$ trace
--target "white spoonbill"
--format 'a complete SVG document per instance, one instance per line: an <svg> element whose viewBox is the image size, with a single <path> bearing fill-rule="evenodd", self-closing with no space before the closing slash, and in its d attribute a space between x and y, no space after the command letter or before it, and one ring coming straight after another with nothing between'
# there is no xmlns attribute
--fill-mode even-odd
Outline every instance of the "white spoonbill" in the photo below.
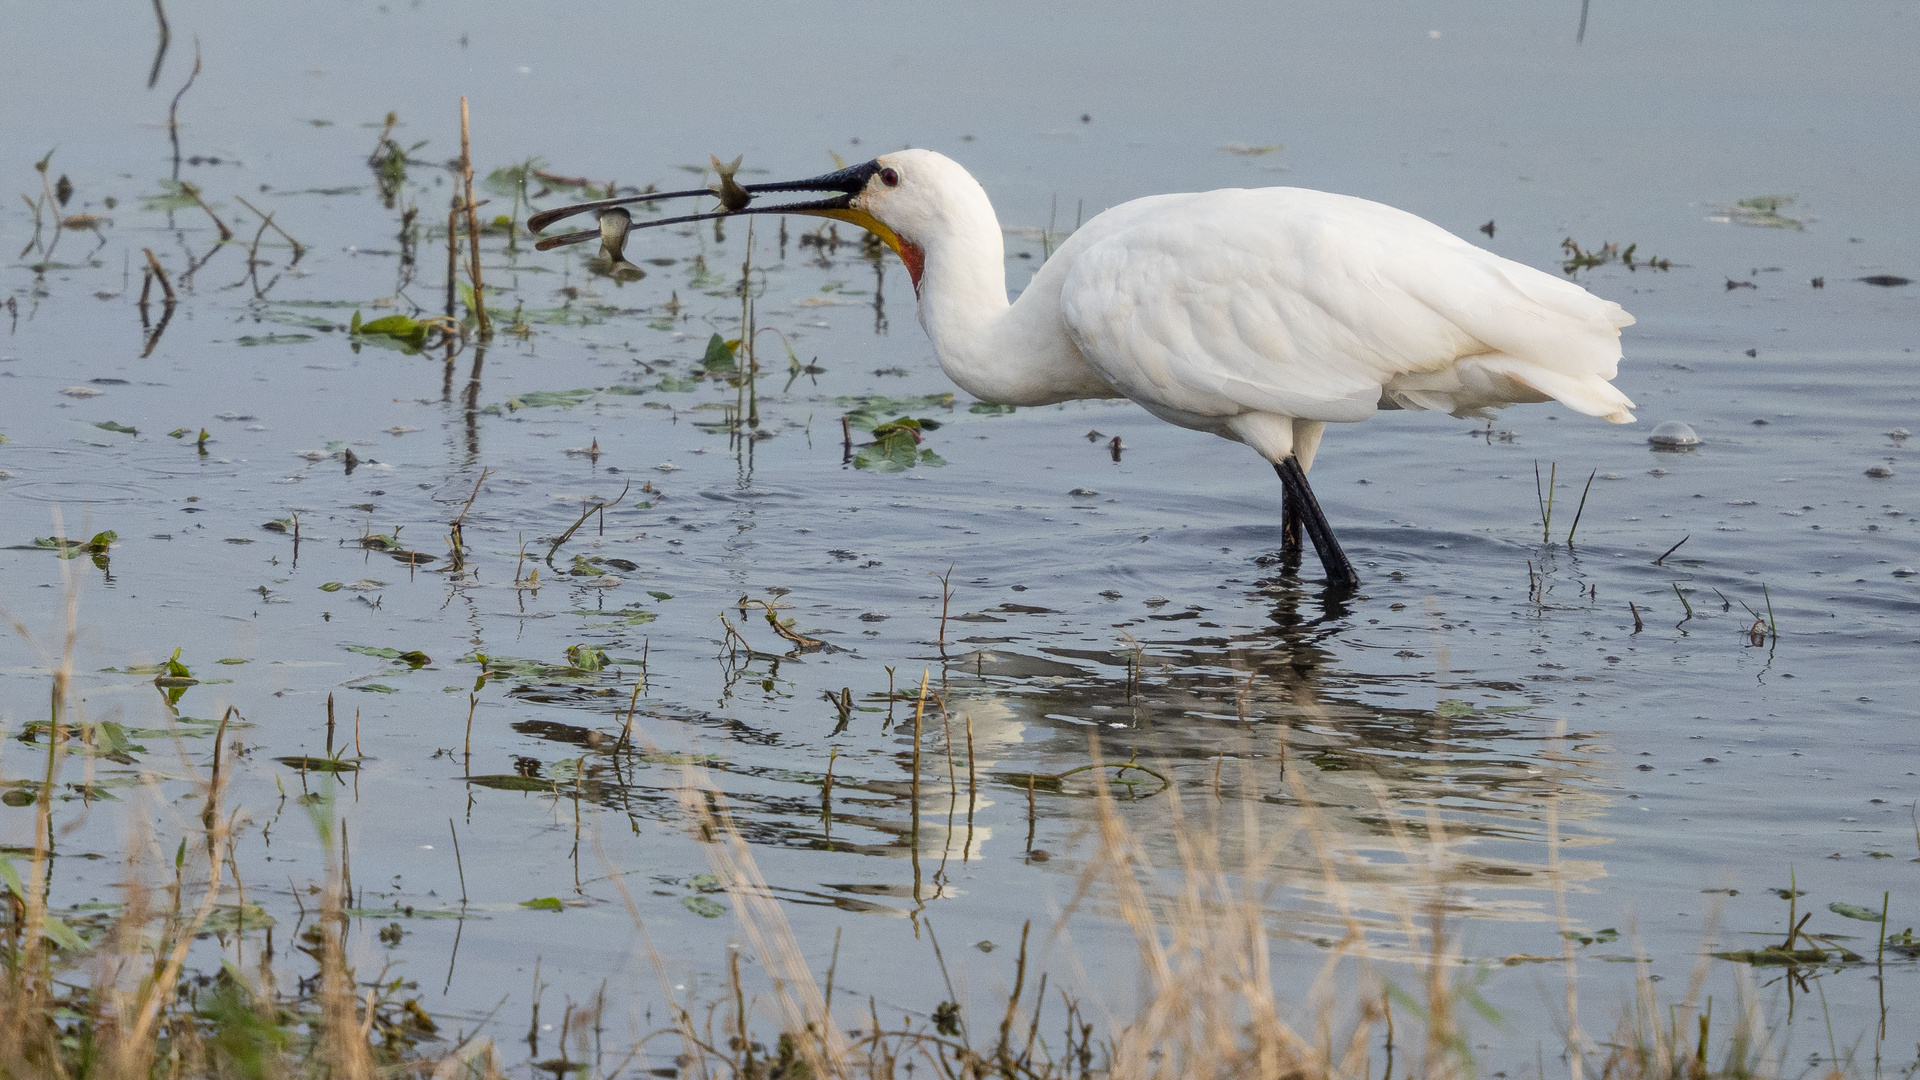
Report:
<svg viewBox="0 0 1920 1080"><path fill-rule="evenodd" d="M904 150L812 179L743 186L747 197L774 191L834 192L828 199L772 206L742 205L737 192L722 211L638 223L640 228L746 213L814 215L852 222L876 234L905 263L916 290L919 316L944 371L960 388L986 403L1032 406L1086 398L1128 398L1165 421L1247 444L1273 464L1283 484L1283 543L1296 551L1303 525L1332 585L1352 586L1358 580L1306 481L1326 423L1363 421L1377 409L1424 409L1477 417L1512 403L1557 400L1572 409L1618 423L1632 422L1632 402L1611 384L1621 358L1620 329L1635 321L1619 305L1542 271L1496 256L1413 214L1363 199L1300 188L1230 189L1139 198L1098 214L1062 243L1016 300L1008 302L1002 231L984 189L962 166L935 151ZM544 212L528 220L535 231L567 215L631 202L704 194L704 190L604 200ZM543 239L542 248L601 237L596 230Z"/></svg>

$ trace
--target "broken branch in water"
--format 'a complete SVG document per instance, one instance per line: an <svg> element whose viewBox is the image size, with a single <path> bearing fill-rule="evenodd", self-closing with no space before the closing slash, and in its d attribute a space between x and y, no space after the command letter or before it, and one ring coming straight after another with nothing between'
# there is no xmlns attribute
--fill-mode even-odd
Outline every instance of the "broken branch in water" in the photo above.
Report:
<svg viewBox="0 0 1920 1080"><path fill-rule="evenodd" d="M289 234L273 220L273 215L264 213L250 203L243 197L236 195L236 200L250 211L263 219L265 227L270 228L288 241L292 247L294 254L292 261L297 263L304 254L306 247Z"/></svg>
<svg viewBox="0 0 1920 1080"><path fill-rule="evenodd" d="M778 619L774 605L765 600L744 600L740 606L742 613L750 606L759 605L764 609L766 619L769 625L777 635L790 642L803 651L821 648L825 642L802 635ZM850 699L846 709L851 709Z"/></svg>
<svg viewBox="0 0 1920 1080"><path fill-rule="evenodd" d="M233 240L233 232L214 212L210 206L203 199L197 186L189 182L181 181L179 185L180 189L192 199L213 221L220 233L222 242Z"/></svg>
<svg viewBox="0 0 1920 1080"><path fill-rule="evenodd" d="M195 41L195 59L193 68L187 80L173 98L170 105L167 126L173 153L172 178L178 182L181 157L179 146L177 112L179 104L185 93L190 89L201 70L201 61L199 40L196 34Z"/></svg>
<svg viewBox="0 0 1920 1080"><path fill-rule="evenodd" d="M164 270L159 263L155 255L150 248L142 248L147 261L149 279L157 278L162 288L166 306L171 307L177 303L177 297ZM143 305L146 297L146 289L143 285L142 301Z"/></svg>
<svg viewBox="0 0 1920 1080"><path fill-rule="evenodd" d="M624 500L632 484L628 480L620 495L614 500L592 504L582 513L578 520L553 542L545 561L551 566L553 556L561 546L568 541L587 519L597 512L615 506Z"/></svg>
<svg viewBox="0 0 1920 1080"><path fill-rule="evenodd" d="M152 0L159 26L159 40L155 57L150 72L147 88L151 90L156 85L170 41L170 29L161 0Z"/></svg>
<svg viewBox="0 0 1920 1080"><path fill-rule="evenodd" d="M1690 538L1689 533L1654 561L1652 564L1658 566L1663 564L1665 558L1672 554Z"/></svg>

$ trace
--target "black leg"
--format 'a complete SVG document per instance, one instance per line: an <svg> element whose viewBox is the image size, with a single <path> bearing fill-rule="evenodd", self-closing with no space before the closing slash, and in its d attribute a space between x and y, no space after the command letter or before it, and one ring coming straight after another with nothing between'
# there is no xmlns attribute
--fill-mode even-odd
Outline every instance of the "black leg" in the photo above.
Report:
<svg viewBox="0 0 1920 1080"><path fill-rule="evenodd" d="M1283 489L1282 516L1282 555L1297 561L1302 549L1302 515L1290 493Z"/></svg>
<svg viewBox="0 0 1920 1080"><path fill-rule="evenodd" d="M1336 539L1297 459L1291 455L1274 466L1286 490L1287 518L1289 522L1299 521L1313 544L1324 568L1329 584L1348 587L1358 586L1359 579Z"/></svg>

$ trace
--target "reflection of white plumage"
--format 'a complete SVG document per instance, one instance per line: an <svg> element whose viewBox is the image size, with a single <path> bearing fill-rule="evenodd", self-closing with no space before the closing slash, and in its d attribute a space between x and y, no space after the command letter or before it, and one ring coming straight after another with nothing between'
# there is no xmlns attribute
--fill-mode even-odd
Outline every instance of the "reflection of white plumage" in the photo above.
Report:
<svg viewBox="0 0 1920 1080"><path fill-rule="evenodd" d="M1511 403L1552 400L1614 422L1630 422L1632 402L1610 384L1621 356L1618 330L1634 321L1621 307L1551 275L1491 254L1412 214L1366 200L1298 188L1233 189L1142 198L1108 210L1083 225L1048 259L1016 302L1007 301L1003 234L985 191L960 165L935 152L910 149L812 180L749 186L748 191L839 191L844 197L809 204L747 208L746 213L808 213L854 222L874 232L901 256L915 281L920 317L948 377L987 403L1035 405L1082 398L1127 397L1166 421L1247 443L1274 464L1286 487L1289 547L1304 524L1333 582L1356 580L1305 479L1326 423L1364 420L1378 408L1428 409L1475 417Z"/></svg>

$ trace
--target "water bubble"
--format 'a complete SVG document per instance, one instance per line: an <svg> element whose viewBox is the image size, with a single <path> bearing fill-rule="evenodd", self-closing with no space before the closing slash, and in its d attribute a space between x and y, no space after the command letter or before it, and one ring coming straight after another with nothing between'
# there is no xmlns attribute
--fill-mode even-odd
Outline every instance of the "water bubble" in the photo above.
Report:
<svg viewBox="0 0 1920 1080"><path fill-rule="evenodd" d="M1655 447L1666 448L1689 448L1699 445L1700 439L1693 429L1686 423L1678 421L1667 421L1656 426L1648 436L1648 442Z"/></svg>
<svg viewBox="0 0 1920 1080"><path fill-rule="evenodd" d="M1896 568L1892 572L1892 576L1904 578L1920 575L1920 572L1909 566L1901 566Z"/></svg>
<svg viewBox="0 0 1920 1080"><path fill-rule="evenodd" d="M1890 466L1882 464L1878 464L1868 468L1864 473L1869 477L1878 479L1889 478L1893 476L1893 471Z"/></svg>

